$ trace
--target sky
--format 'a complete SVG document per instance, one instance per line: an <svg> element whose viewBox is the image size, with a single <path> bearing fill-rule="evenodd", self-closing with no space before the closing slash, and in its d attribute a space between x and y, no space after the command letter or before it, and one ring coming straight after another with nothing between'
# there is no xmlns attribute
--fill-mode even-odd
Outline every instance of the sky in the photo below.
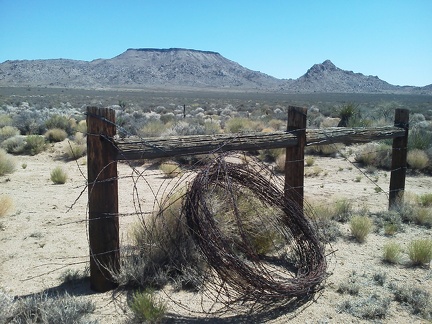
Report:
<svg viewBox="0 0 432 324"><path fill-rule="evenodd" d="M52 0L0 0L0 63L9 60L66 58L89 61L99 58L111 58L120 54L129 48L183 48L218 52L223 56L252 70L259 71L278 78L295 79L301 76L311 67L328 59L341 69L375 76L394 85L406 85L421 86L432 84L432 0L216 0L124 0L120 1L102 0L74 0L70 1Z"/></svg>

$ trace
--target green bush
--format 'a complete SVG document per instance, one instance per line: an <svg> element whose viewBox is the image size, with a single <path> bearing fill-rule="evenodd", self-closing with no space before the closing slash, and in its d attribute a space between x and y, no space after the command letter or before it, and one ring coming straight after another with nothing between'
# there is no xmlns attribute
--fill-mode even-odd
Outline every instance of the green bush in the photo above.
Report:
<svg viewBox="0 0 432 324"><path fill-rule="evenodd" d="M67 179L67 175L65 171L60 167L59 166L55 168L51 171L50 180L55 184L62 184L66 183Z"/></svg>
<svg viewBox="0 0 432 324"><path fill-rule="evenodd" d="M418 196L418 202L422 205L420 206L427 207L431 207L432 205L432 193L426 193Z"/></svg>
<svg viewBox="0 0 432 324"><path fill-rule="evenodd" d="M33 156L42 152L46 149L46 144L45 139L43 136L37 135L30 135L26 137L24 149L24 153L28 154Z"/></svg>
<svg viewBox="0 0 432 324"><path fill-rule="evenodd" d="M372 228L372 222L370 218L366 216L355 216L351 218L350 222L350 226L351 234L355 237L358 242L364 242L367 236L370 232Z"/></svg>
<svg viewBox="0 0 432 324"><path fill-rule="evenodd" d="M65 130L58 128L52 128L54 129L49 129L44 135L46 139L47 140L52 143L53 142L60 142L67 138L67 133Z"/></svg>
<svg viewBox="0 0 432 324"><path fill-rule="evenodd" d="M166 313L166 304L160 300L156 299L154 291L148 289L143 292L134 292L130 306L137 320L141 322L156 323L161 322L164 317Z"/></svg>
<svg viewBox="0 0 432 324"><path fill-rule="evenodd" d="M408 253L409 257L413 264L414 265L424 265L430 263L432 259L432 240L428 239L419 239L411 241L408 247Z"/></svg>
<svg viewBox="0 0 432 324"><path fill-rule="evenodd" d="M2 149L0 149L0 176L4 176L3 175L9 174L15 171L15 163L11 156L10 156Z"/></svg>

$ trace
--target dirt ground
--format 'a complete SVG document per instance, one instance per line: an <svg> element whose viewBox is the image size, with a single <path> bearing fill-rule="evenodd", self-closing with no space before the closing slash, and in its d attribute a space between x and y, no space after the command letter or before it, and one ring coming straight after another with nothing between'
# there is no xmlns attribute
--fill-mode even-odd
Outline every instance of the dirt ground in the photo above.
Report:
<svg viewBox="0 0 432 324"><path fill-rule="evenodd" d="M86 169L85 158L67 163L61 157L65 143L58 143L45 152L35 156L15 156L16 171L9 175L0 177L0 194L10 196L14 206L12 212L1 219L2 227L0 231L0 287L5 293L19 297L46 291L61 291L65 289L70 293L95 302L97 310L89 318L104 323L118 323L127 319L130 314L125 302L125 295L121 293L95 293L90 290L88 280L78 284L64 284L60 276L67 270L84 270L88 263L88 242L86 216L87 212ZM410 267L406 254L400 264L390 265L382 262L382 247L390 238L375 232L369 235L363 244L355 242L350 236L349 227L341 224L342 235L337 242L327 247L329 276L325 283L325 288L313 303L302 310L268 319L269 323L362 323L367 321L340 310L340 305L347 300L355 302L366 300L375 294L384 297L392 297L389 284L411 285L425 289L432 295L432 270L427 267ZM317 175L305 178L305 194L307 198L321 201L325 204L343 197L351 200L358 209L365 206L372 211L387 210L388 202L387 194L390 177L389 172L379 171L369 179L343 158L318 157L313 167L323 170ZM167 185L167 179L157 170L150 170L138 187L139 197L144 210L152 211L155 191ZM119 164L119 212L126 214L135 212L133 204L134 194L133 185L130 178L131 168L125 164ZM417 314L412 314L409 308L391 298L390 307L385 317L371 321L386 323L428 323ZM432 238L432 229L410 225L402 232L398 232L392 239L406 247L413 238ZM414 194L431 193L432 177L407 175L406 191ZM359 296L337 293L338 287L353 277L360 284ZM183 311L186 315L196 309L197 295L177 293L170 296L188 306L188 311ZM61 166L68 172L68 181L62 185L54 185L50 179L50 172L57 166ZM127 241L128 228L138 220L137 216L125 216L120 218L121 241ZM168 312L177 313L179 305L168 302ZM378 274L386 278L382 287L375 280ZM375 192L378 185L384 192ZM203 321L191 318L190 323Z"/></svg>

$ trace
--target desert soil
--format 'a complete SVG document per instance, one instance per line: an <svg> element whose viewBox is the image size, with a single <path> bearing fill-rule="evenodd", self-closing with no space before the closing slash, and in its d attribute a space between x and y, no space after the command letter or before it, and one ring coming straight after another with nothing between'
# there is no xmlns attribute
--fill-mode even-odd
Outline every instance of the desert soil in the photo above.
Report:
<svg viewBox="0 0 432 324"><path fill-rule="evenodd" d="M47 291L67 291L84 299L95 301L96 311L89 318L104 323L118 323L127 319L130 313L125 304L125 295L121 293L95 293L90 290L88 280L78 284L64 284L60 276L67 270L84 270L88 263L88 242L86 218L87 214L86 167L85 158L67 163L61 158L65 143L57 143L46 152L33 156L15 156L17 169L13 174L0 177L0 194L11 196L14 206L13 211L1 219L0 242L0 289L10 295L19 297ZM367 298L376 293L383 297L392 297L390 290L386 288L390 283L420 287L432 294L432 270L427 267L410 267L407 256L397 265L389 265L381 262L382 246L391 239L380 233L371 233L363 245L351 239L348 226L341 225L342 234L338 241L327 247L329 270L329 276L325 283L325 288L313 303L304 309L268 320L273 323L362 323L367 321L338 310L338 306L344 301ZM386 210L388 203L386 192L376 193L375 189L377 185L388 192L389 172L379 171L369 180L351 164L342 158L323 158L317 158L313 167L319 167L323 170L319 175L305 178L305 196L326 204L338 198L348 198L359 208L366 206L373 211ZM139 198L143 210L152 211L155 192L166 185L167 181L159 171L154 169L148 172L138 186ZM133 183L129 177L132 171L129 165L118 164L120 213L130 213L135 212ZM387 317L374 321L386 323L427 323L419 316L411 313L409 309L392 299ZM392 238L405 247L413 238L432 238L432 230L409 224L403 232L398 233ZM417 175L408 175L406 183L407 192L419 194L431 192L432 177ZM338 286L349 281L351 275L361 284L359 296L337 293ZM54 185L50 179L50 172L57 166L61 166L68 172L68 181L62 185ZM121 241L126 243L128 230L132 224L138 220L138 216L125 216L120 219ZM172 299L180 299L193 311L196 307L195 296L178 293ZM386 279L383 288L373 281L374 274L386 274ZM168 311L176 313L179 306L168 302ZM355 181L358 176L362 177L360 182Z"/></svg>

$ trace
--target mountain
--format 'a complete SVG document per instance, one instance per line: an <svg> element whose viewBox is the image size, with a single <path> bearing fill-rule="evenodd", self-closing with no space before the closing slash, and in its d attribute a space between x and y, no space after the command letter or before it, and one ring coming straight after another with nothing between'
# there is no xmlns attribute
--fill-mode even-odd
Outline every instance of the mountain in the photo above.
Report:
<svg viewBox="0 0 432 324"><path fill-rule="evenodd" d="M0 64L0 86L37 86L83 88L113 88L136 89L150 88L171 89L217 89L247 91L295 92L335 92L358 93L423 93L432 94L432 86L420 87L403 87L391 85L375 76L366 76L360 73L339 69L329 60L313 65L304 75L297 79L278 79L260 72L248 69L235 62L228 59L216 52L177 48L163 49L128 49L123 53L111 59L97 59L90 62L66 59L32 60L21 60L7 61Z"/></svg>

